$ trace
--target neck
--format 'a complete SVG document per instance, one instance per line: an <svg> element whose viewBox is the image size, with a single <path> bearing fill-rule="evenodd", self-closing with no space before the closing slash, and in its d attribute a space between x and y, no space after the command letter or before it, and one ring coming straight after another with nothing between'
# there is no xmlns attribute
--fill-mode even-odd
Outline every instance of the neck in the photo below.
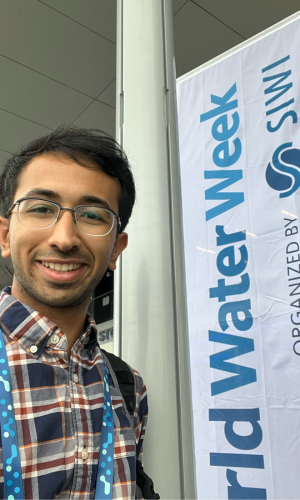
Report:
<svg viewBox="0 0 300 500"><path fill-rule="evenodd" d="M85 303L80 305L70 307L60 308L48 306L36 300L32 297L28 295L24 289L20 289L14 282L11 288L11 295L13 296L21 302L29 306L56 324L61 331L66 335L68 342L68 355L70 358L71 349L77 340L84 331L84 326L88 305Z"/></svg>

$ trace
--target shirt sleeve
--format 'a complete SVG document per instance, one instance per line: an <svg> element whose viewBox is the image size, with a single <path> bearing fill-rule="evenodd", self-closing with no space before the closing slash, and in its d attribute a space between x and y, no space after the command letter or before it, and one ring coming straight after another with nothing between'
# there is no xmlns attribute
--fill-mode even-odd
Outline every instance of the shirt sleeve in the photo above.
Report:
<svg viewBox="0 0 300 500"><path fill-rule="evenodd" d="M134 374L136 383L136 406L134 416L135 433L136 441L136 458L142 462L143 449L143 445L148 416L147 390L142 378L138 372L134 370L132 370ZM140 489L137 485L136 488L136 494L135 496L136 500L144 500Z"/></svg>
<svg viewBox="0 0 300 500"><path fill-rule="evenodd" d="M136 458L142 461L143 445L147 422L148 416L147 390L142 378L139 373L133 370L136 380L136 406L135 410L134 419L136 442Z"/></svg>

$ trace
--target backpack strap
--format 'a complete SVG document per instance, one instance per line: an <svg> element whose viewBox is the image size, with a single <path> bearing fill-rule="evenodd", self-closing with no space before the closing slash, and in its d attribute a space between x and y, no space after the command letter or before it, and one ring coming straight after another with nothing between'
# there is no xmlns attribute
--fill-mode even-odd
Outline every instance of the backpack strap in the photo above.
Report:
<svg viewBox="0 0 300 500"><path fill-rule="evenodd" d="M135 383L134 375L129 365L120 358L111 353L107 352L101 348L101 350L108 360L116 376L120 390L125 402L129 414L132 418L134 414L136 404ZM152 480L144 471L141 463L137 458L136 463L136 483L142 493L144 499L150 500L152 499L157 500L161 498L154 490L154 485Z"/></svg>
<svg viewBox="0 0 300 500"><path fill-rule="evenodd" d="M160 498L159 494L155 493L154 488L154 484L151 478L144 472L142 464L138 459L136 462L136 483L139 487L142 493L144 499L151 500L159 500Z"/></svg>
<svg viewBox="0 0 300 500"><path fill-rule="evenodd" d="M136 404L135 385L135 381L134 376L129 366L120 358L111 353L107 352L101 348L110 363L112 368L115 373L121 393L124 399L129 415L133 416L135 409Z"/></svg>

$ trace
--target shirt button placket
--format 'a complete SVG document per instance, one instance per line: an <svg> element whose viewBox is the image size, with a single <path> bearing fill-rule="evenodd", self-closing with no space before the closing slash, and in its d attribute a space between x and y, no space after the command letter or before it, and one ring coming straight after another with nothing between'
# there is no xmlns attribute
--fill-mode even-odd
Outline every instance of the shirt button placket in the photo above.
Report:
<svg viewBox="0 0 300 500"><path fill-rule="evenodd" d="M78 398L78 388L79 376L75 372L76 368L76 364L71 355L69 367L70 373L70 386L71 404L72 412L75 423L75 431L74 435L75 449L75 456L78 455L78 460L75 461L74 466L74 476L72 488L73 491L80 489L81 480L80 463L82 459L82 453L84 444L80 437L78 432L76 432L76 428L80 428L80 422L77 422L78 417L80 420L80 413L76 408L76 402ZM71 495L70 499L71 498L76 498Z"/></svg>
<svg viewBox="0 0 300 500"><path fill-rule="evenodd" d="M88 433L90 432L89 427L90 418L89 405L87 402L87 407L81 410L81 405L80 401L88 397L86 390L81 364L77 362L77 355L81 354L82 345L78 346L78 351L74 346L71 353L69 366L70 380L70 387L72 415L74 419L74 429L75 455L79 460L75 460L74 469L74 485L72 489L79 490L82 486L82 466L85 466L86 479L89 485L91 479L93 470L90 458L91 458L90 445L92 450L93 442L92 438Z"/></svg>
<svg viewBox="0 0 300 500"><path fill-rule="evenodd" d="M50 339L51 343L55 345L59 342L60 338L59 335L54 333L54 335L53 333Z"/></svg>

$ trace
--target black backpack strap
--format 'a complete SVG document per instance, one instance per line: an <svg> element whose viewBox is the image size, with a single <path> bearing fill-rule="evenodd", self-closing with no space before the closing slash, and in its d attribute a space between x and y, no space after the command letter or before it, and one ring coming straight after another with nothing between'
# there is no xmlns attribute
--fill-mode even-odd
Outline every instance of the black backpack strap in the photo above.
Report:
<svg viewBox="0 0 300 500"><path fill-rule="evenodd" d="M118 383L121 392L125 402L129 415L133 416L135 409L136 402L135 387L135 381L134 376L129 366L120 358L111 353L107 352L101 348L110 363L112 368L115 373Z"/></svg>
<svg viewBox="0 0 300 500"><path fill-rule="evenodd" d="M136 483L140 489L142 493L144 499L149 500L153 499L156 500L160 499L160 498L159 494L155 493L154 488L154 484L151 478L144 472L142 464L138 459L136 462Z"/></svg>
<svg viewBox="0 0 300 500"><path fill-rule="evenodd" d="M124 399L128 412L132 417L134 413L136 404L135 381L133 373L128 365L120 358L111 353L107 352L101 348L101 350L107 358L116 376L120 390ZM151 479L144 471L140 461L136 459L136 484L140 489L145 500L156 500L160 499L160 496L154 492L154 485Z"/></svg>

